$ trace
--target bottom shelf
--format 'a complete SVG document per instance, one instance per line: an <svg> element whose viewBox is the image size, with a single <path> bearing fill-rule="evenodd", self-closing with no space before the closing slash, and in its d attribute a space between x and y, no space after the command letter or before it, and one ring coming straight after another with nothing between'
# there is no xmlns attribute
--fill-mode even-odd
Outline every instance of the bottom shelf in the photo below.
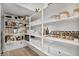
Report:
<svg viewBox="0 0 79 59"><path fill-rule="evenodd" d="M21 48L27 46L26 42L24 41L26 40L21 40L19 41L9 42L4 44L3 52L4 50L4 52L9 51L14 49Z"/></svg>
<svg viewBox="0 0 79 59"><path fill-rule="evenodd" d="M78 51L79 47L79 46L76 46L74 45L75 46L67 44L59 42L55 41L57 42L50 40L44 39L43 44L43 48L41 44L41 39L37 39L39 38L35 39L35 37L33 40L32 37L30 42L27 42L28 44L34 47L43 53L50 56L74 56L79 55L79 49Z"/></svg>
<svg viewBox="0 0 79 59"><path fill-rule="evenodd" d="M52 42L53 41L49 41L45 39L44 40L43 50L44 48L43 52L44 51L48 54L52 56L69 56L71 54L67 54L69 53L63 51L63 45L62 47L59 43L58 45ZM65 50L65 47L64 48ZM62 49L62 50L61 51L61 49Z"/></svg>

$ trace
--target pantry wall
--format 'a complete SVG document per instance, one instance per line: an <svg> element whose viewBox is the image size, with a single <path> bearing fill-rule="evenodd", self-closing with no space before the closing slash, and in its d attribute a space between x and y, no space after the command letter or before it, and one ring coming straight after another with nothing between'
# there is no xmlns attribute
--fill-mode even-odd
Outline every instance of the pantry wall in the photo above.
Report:
<svg viewBox="0 0 79 59"><path fill-rule="evenodd" d="M2 49L2 45L3 41L2 43L3 39L2 41L3 35L2 36L3 32L2 34L3 31L4 26L3 28L4 25L2 24L4 23L3 18L2 14L3 16L2 5L0 2L0 56L2 52L1 53Z"/></svg>
<svg viewBox="0 0 79 59"><path fill-rule="evenodd" d="M79 5L77 2L76 4L70 3L72 4L64 3L52 3L54 4L50 4L44 8L42 8L39 12L29 11L32 13L28 16L16 15L9 14L9 13L4 13L4 21L3 25L4 31L3 30L4 34L3 40L4 42L4 46L3 50L6 51L8 51L14 49L21 48L25 46L28 46L35 51L40 55L44 55L61 56L73 56L71 55L77 56L75 55L79 56L79 25L78 27L79 23ZM12 40L9 40L10 38L7 39L6 40L6 36L7 36L19 37L18 36L22 37L17 40L16 39L16 38ZM27 9L24 5L20 4L16 4L21 7L20 11L22 8ZM10 29L7 33L7 31L6 28L15 29L13 33ZM16 23L16 25L12 25L11 26L12 22ZM8 25L9 19L11 24ZM20 13L17 10L18 14ZM9 12L11 10L7 11ZM5 7L4 9L6 10ZM6 5L8 5L7 3ZM10 31L12 32L9 32ZM12 37L11 38L12 39Z"/></svg>
<svg viewBox="0 0 79 59"><path fill-rule="evenodd" d="M0 5L0 52L1 50L1 3Z"/></svg>

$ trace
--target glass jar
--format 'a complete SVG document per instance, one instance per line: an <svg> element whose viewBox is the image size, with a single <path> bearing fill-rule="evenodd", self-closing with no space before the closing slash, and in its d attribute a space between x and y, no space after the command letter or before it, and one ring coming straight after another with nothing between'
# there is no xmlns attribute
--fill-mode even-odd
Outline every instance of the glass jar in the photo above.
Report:
<svg viewBox="0 0 79 59"><path fill-rule="evenodd" d="M60 15L54 15L50 17L54 20L53 21L59 20L60 19Z"/></svg>
<svg viewBox="0 0 79 59"><path fill-rule="evenodd" d="M69 39L69 33L70 32L66 31L66 39Z"/></svg>
<svg viewBox="0 0 79 59"><path fill-rule="evenodd" d="M64 12L60 12L60 17L61 19L69 17L69 12L67 11L62 11Z"/></svg>
<svg viewBox="0 0 79 59"><path fill-rule="evenodd" d="M70 31L70 40L74 40L74 32L72 31Z"/></svg>
<svg viewBox="0 0 79 59"><path fill-rule="evenodd" d="M65 39L65 31L63 31L62 34L62 38Z"/></svg>
<svg viewBox="0 0 79 59"><path fill-rule="evenodd" d="M78 8L74 9L73 13L74 11L74 16L79 16L79 8Z"/></svg>

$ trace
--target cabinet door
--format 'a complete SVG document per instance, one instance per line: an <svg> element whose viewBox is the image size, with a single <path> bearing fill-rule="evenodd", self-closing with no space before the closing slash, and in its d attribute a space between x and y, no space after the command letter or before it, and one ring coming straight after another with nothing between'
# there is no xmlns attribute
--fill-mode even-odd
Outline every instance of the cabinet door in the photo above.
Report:
<svg viewBox="0 0 79 59"><path fill-rule="evenodd" d="M66 52L59 50L58 53L59 56L70 56L66 53L68 52Z"/></svg>
<svg viewBox="0 0 79 59"><path fill-rule="evenodd" d="M66 52L60 49L53 47L55 48L51 47L49 49L49 53L55 56L68 56L68 52Z"/></svg>
<svg viewBox="0 0 79 59"><path fill-rule="evenodd" d="M59 50L58 50L54 48L50 47L48 51L50 52L48 53L55 56L59 56L60 54L59 55Z"/></svg>

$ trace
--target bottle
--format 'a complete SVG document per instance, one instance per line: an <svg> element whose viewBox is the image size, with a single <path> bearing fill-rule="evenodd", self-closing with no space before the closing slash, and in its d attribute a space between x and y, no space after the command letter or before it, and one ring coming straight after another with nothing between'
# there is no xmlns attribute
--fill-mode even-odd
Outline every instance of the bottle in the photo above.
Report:
<svg viewBox="0 0 79 59"><path fill-rule="evenodd" d="M46 33L47 36L49 34L49 30L47 26Z"/></svg>

